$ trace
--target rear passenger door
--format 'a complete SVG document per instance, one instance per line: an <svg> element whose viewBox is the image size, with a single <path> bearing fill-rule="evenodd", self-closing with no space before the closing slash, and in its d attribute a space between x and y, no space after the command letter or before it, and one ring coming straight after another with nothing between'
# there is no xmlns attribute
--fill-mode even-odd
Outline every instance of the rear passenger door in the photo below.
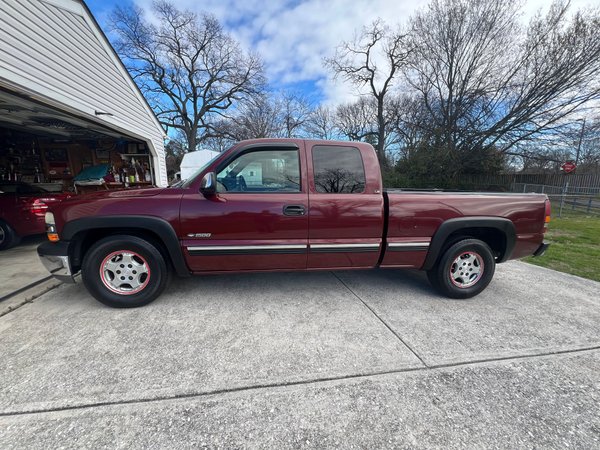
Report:
<svg viewBox="0 0 600 450"><path fill-rule="evenodd" d="M372 267L377 264L381 248L384 218L384 210L380 171L375 153L371 147L364 144L337 145L307 142L307 163L310 175L309 180L309 245L308 268L347 268Z"/></svg>

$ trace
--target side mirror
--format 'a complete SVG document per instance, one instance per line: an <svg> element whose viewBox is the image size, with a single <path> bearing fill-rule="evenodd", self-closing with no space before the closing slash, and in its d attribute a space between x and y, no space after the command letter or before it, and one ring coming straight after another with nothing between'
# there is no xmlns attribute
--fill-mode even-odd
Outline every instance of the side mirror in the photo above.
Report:
<svg viewBox="0 0 600 450"><path fill-rule="evenodd" d="M215 172L209 172L204 175L201 181L200 192L206 197L214 196L216 194L217 190L216 176Z"/></svg>

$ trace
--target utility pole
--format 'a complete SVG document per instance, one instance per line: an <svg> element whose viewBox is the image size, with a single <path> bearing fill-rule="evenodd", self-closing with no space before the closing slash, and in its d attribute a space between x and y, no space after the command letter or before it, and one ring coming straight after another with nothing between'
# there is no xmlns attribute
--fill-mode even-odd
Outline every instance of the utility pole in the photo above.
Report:
<svg viewBox="0 0 600 450"><path fill-rule="evenodd" d="M582 121L582 125L577 148L575 163L576 168L578 165L580 155L580 151L583 137L585 129L586 120L585 117Z"/></svg>

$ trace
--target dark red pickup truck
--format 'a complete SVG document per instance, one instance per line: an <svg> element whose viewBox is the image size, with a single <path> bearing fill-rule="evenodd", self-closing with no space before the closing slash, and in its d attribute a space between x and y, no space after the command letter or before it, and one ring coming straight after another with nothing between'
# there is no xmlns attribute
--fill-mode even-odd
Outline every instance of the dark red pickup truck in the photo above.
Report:
<svg viewBox="0 0 600 450"><path fill-rule="evenodd" d="M180 276L243 271L276 271L386 268L408 268L426 270L432 284L445 295L456 298L469 298L481 292L491 281L497 263L530 255L541 255L548 246L542 241L550 213L550 203L544 194L497 194L430 191L383 191L380 170L375 152L368 143L262 139L241 142L218 156L189 179L173 187L96 193L64 201L47 214L47 229L50 241L39 246L38 252L46 267L61 280L72 281L73 275L81 271L83 282L92 295L105 304L118 307L141 306L154 300L166 288L171 270Z"/></svg>

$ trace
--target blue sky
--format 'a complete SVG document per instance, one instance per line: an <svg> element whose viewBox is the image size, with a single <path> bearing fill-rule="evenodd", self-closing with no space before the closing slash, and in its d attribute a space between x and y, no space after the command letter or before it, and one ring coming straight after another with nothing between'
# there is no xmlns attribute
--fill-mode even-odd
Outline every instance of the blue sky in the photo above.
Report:
<svg viewBox="0 0 600 450"><path fill-rule="evenodd" d="M273 90L286 89L302 93L316 103L337 104L355 100L359 94L355 89L339 80L333 80L330 73L323 66L323 58L332 56L337 45L344 40L351 40L356 31L381 16L391 27L403 23L416 9L425 7L427 0L201 0L176 0L176 5L199 12L208 12L216 16L227 30L246 48L258 52L264 60L268 79ZM116 4L127 4L134 0L85 0L88 6L106 33L107 17ZM550 0L528 0L524 8L524 21L537 10L548 6ZM594 0L571 0L572 11L591 4ZM145 9L151 5L152 0L135 0L136 4Z"/></svg>
<svg viewBox="0 0 600 450"><path fill-rule="evenodd" d="M216 16L230 33L246 48L258 52L264 60L270 85L273 90L285 89L302 93L316 104L323 102L333 104L354 100L359 96L352 87L331 79L329 72L323 66L323 58L331 56L340 42L352 38L356 30L380 16L385 17L390 25L400 22L419 6L425 4L425 0L356 0L352 1L340 0L207 0L200 2L193 0L177 0L178 6L199 12L206 11ZM116 4L132 4L132 0L85 0L88 6L105 32L108 16ZM135 0L136 4L147 9L152 0Z"/></svg>

